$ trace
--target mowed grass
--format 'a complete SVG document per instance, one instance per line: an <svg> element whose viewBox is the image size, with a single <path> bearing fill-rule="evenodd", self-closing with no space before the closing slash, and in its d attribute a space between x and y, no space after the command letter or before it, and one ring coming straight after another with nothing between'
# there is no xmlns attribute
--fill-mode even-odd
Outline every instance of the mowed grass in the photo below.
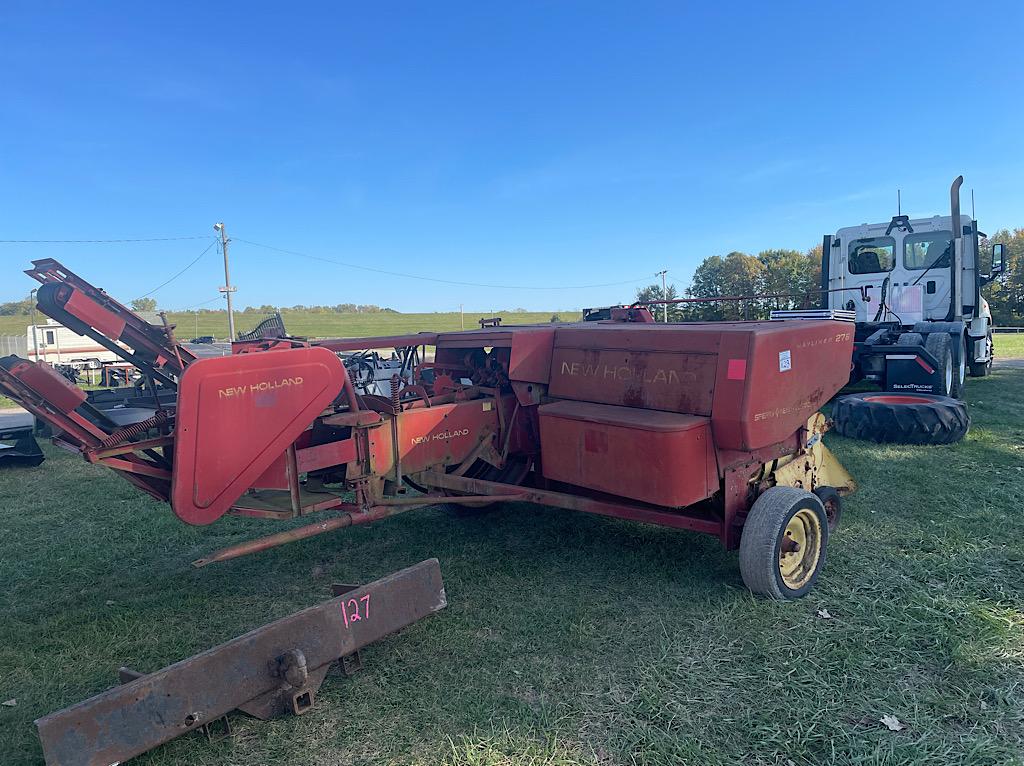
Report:
<svg viewBox="0 0 1024 766"><path fill-rule="evenodd" d="M52 448L40 469L0 469L0 700L17 699L16 707L0 707L0 764L41 762L32 720L111 687L119 664L151 671L327 597L331 582L365 582L433 555L441 560L450 607L363 652L366 668L353 679L329 676L311 713L266 723L235 716L236 739L212 745L196 734L181 738L137 760L146 765L349 764L765 764L1020 764L1024 745L1024 519L1024 370L1001 369L968 385L974 424L965 442L935 448L880 446L828 436L829 444L858 481L817 589L801 601L780 604L751 596L742 586L735 553L724 552L711 537L525 505L507 505L488 515L463 520L433 508L196 571L188 562L217 547L283 528L270 522L231 518L205 528L191 528L108 472ZM907 727L894 733L879 720L893 715Z"/></svg>
<svg viewBox="0 0 1024 766"><path fill-rule="evenodd" d="M582 317L579 311L552 311L542 312L499 311L494 313L468 312L461 316L459 312L418 313L354 313L350 314L299 312L284 312L282 316L289 334L305 337L362 337L422 332L450 331L462 329L477 329L481 318L502 317L505 324L549 323L555 313L564 321L576 321ZM208 334L223 340L229 337L226 312L212 313L173 312L168 314L168 321L176 325L178 338L186 340ZM24 338L30 318L23 316L0 317L0 335L16 335ZM246 331L253 328L268 315L260 313L235 312L236 331ZM40 317L39 322L46 322L46 317Z"/></svg>
<svg viewBox="0 0 1024 766"><path fill-rule="evenodd" d="M995 354L996 358L1024 358L1024 333L999 333L994 336Z"/></svg>

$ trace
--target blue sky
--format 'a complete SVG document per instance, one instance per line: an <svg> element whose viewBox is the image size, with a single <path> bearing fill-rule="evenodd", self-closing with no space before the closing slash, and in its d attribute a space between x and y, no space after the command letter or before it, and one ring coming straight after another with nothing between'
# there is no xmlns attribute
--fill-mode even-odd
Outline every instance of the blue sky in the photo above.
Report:
<svg viewBox="0 0 1024 766"><path fill-rule="evenodd" d="M841 225L886 219L894 213L897 187L910 214L945 213L950 179L965 174L965 206L974 187L982 230L1024 225L1024 66L1019 49L1024 11L1022 3L819 3L398 3L291 5L260 3L47 3L6 1L0 10L0 239L99 239L211 234L214 221L224 220L232 237L232 275L239 305L375 303L409 311L510 308L565 309L627 300L662 267L682 287L705 256L775 247L809 248ZM55 257L124 301L153 289L199 255L205 240L93 245L0 245L0 301L23 297L33 284L19 273L33 257ZM214 250L155 295L163 308L182 308L215 299L224 275ZM383 275L258 248L239 239L368 267L483 285L537 288L474 287Z"/></svg>

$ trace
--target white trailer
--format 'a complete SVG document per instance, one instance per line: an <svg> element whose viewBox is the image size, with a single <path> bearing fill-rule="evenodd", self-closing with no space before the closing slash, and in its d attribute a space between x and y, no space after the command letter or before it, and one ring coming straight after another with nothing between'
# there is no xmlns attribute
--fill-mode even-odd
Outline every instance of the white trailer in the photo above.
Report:
<svg viewBox="0 0 1024 766"><path fill-rule="evenodd" d="M90 338L81 335L53 321L44 324L30 325L26 328L27 344L27 356L30 361L40 361L55 365L67 365L81 370L100 369L104 363L116 362L120 361L117 355L100 345Z"/></svg>

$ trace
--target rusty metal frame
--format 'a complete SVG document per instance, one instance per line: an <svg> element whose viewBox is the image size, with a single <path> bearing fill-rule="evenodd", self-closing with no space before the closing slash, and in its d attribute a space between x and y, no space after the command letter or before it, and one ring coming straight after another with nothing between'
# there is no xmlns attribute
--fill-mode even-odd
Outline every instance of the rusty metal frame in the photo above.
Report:
<svg viewBox="0 0 1024 766"><path fill-rule="evenodd" d="M416 482L428 486L468 493L477 501L478 497L486 496L492 501L504 500L509 494L518 502L527 502L670 527L697 531L719 536L722 525L721 519L696 515L694 506L678 511L661 510L655 507L623 502L612 499L607 500L580 494L572 494L544 489L522 487L478 479L472 479L436 471L425 471L415 477Z"/></svg>
<svg viewBox="0 0 1024 766"><path fill-rule="evenodd" d="M122 685L36 721L46 762L49 766L102 766L122 762L190 731L206 731L236 708L260 719L304 713L314 705L316 694L332 663L358 653L361 648L438 611L447 604L438 560L430 559L266 625L149 675L122 668Z"/></svg>

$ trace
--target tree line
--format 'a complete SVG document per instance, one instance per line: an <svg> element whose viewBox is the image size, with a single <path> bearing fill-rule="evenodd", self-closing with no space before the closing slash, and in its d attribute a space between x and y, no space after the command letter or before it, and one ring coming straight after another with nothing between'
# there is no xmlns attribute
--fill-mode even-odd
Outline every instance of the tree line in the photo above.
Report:
<svg viewBox="0 0 1024 766"><path fill-rule="evenodd" d="M769 310L818 307L820 303L821 265L821 244L805 252L785 249L763 250L755 256L737 251L705 258L697 268L691 283L682 293L673 285L668 286L667 295L660 284L654 283L636 291L637 302L685 298L705 299L738 296L789 294L793 297L714 302L669 304L667 313L669 322L754 319L767 317ZM1005 271L982 288L983 296L988 300L995 326L1024 326L1024 227L1011 230L1003 229L979 242L982 271L988 271L992 243L1005 244ZM663 306L651 306L657 321L663 321Z"/></svg>
<svg viewBox="0 0 1024 766"><path fill-rule="evenodd" d="M343 303L334 305L305 305L283 306L279 307L265 304L257 307L251 306L236 311L239 313L272 314L279 311L283 313L289 312L322 314L331 313L352 314L399 313L393 309L370 304ZM25 299L0 304L0 316L30 315L33 303L27 296ZM129 304L134 311L154 312L158 310L157 300L151 297L133 299ZM227 310L223 308L198 308L197 313L222 313Z"/></svg>
<svg viewBox="0 0 1024 766"><path fill-rule="evenodd" d="M980 246L983 264L987 266L990 256L991 243L1001 243L1005 245L1005 269L1002 275L995 279L983 288L983 294L989 303L993 318L993 323L997 326L1024 326L1024 227L1011 230L1003 229L982 240Z"/></svg>
<svg viewBox="0 0 1024 766"><path fill-rule="evenodd" d="M754 319L764 317L770 310L818 306L818 296L813 291L820 288L821 274L821 245L806 252L787 249L772 249L761 251L757 256L735 251L723 256L715 255L704 259L695 271L692 281L681 296L674 285L668 286L667 299L690 298L709 299L730 297L776 295L784 297L705 302L669 304L667 310L668 322ZM660 300L667 298L660 284L653 284L637 290L637 302ZM665 312L663 306L651 306L657 320L662 322Z"/></svg>

